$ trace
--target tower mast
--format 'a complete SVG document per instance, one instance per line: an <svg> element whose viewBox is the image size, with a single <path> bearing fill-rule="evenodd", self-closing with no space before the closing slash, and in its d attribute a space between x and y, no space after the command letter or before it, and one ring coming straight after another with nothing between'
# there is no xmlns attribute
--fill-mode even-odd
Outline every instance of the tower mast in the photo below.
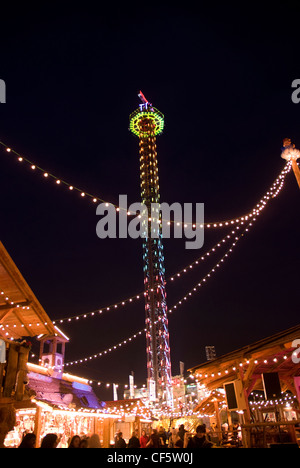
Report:
<svg viewBox="0 0 300 468"><path fill-rule="evenodd" d="M156 212L155 220L151 211L151 205L160 203L158 170L156 146L156 136L162 133L164 125L164 115L151 105L140 91L139 96L142 102L137 110L130 115L130 129L139 139L140 169L141 192L142 202L148 209L148 234L143 240L143 256L146 328L146 342L148 387L152 388L155 398L166 402L171 405L173 401L170 351L165 283L165 273L162 237L162 223L160 211ZM156 234L152 235L151 226L152 222L156 222Z"/></svg>

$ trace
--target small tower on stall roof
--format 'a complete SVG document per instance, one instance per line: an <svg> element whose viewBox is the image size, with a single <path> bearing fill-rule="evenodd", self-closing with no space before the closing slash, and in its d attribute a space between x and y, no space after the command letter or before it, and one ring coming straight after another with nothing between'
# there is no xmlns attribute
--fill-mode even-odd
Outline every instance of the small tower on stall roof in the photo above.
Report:
<svg viewBox="0 0 300 468"><path fill-rule="evenodd" d="M59 333L52 335L41 335L37 338L40 342L40 349L39 364L44 367L46 367L50 370L53 377L56 378L61 378L63 373L64 367L65 349L65 345L70 339L58 329L57 329Z"/></svg>

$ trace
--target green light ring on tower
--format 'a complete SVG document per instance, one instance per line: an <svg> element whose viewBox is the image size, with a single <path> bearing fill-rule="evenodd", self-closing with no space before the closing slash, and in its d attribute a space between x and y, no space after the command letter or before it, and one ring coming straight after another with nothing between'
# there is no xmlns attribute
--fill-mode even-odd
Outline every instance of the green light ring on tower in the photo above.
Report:
<svg viewBox="0 0 300 468"><path fill-rule="evenodd" d="M140 137L145 137L149 133L141 131L141 121L148 119L152 119L155 125L154 128L154 136L158 135L162 133L164 128L164 115L159 111L155 108L151 108L154 110L148 111L141 111L139 108L130 115L130 121L129 130L137 136Z"/></svg>

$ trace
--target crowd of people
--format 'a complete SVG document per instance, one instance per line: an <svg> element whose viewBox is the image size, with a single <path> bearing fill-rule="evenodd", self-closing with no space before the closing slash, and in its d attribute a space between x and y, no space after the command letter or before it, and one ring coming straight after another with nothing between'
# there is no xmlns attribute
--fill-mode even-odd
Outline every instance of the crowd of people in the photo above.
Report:
<svg viewBox="0 0 300 468"><path fill-rule="evenodd" d="M134 431L127 444L121 431L117 431L114 441L114 448L118 449L123 448L129 448L133 449L142 448L149 448L156 449L165 448L180 449L185 448L189 449L200 448L211 448L214 444L209 441L206 435L206 429L205 425L199 425L196 429L196 433L192 434L185 430L184 425L180 425L178 429L172 428L167 431L161 426L158 430L154 428L149 436L144 429L140 437ZM71 438L68 448L102 448L98 433L88 437L81 437L77 434ZM58 448L60 441L60 437L55 434L47 434L42 440L40 448ZM36 437L34 433L29 433L24 436L19 448L36 448Z"/></svg>
<svg viewBox="0 0 300 468"><path fill-rule="evenodd" d="M70 441L68 448L101 448L101 444L100 439L98 434L94 434L89 437L81 437L78 435L73 436ZM43 438L41 443L40 448L57 448L60 443L60 438L57 434L53 434L49 433ZM19 447L17 448L36 448L36 437L34 433L27 433L24 437Z"/></svg>

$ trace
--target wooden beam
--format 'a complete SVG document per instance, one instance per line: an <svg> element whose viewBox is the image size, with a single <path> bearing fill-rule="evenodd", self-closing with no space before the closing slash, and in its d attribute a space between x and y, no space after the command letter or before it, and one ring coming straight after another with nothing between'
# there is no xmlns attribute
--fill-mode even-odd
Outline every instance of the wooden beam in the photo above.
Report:
<svg viewBox="0 0 300 468"><path fill-rule="evenodd" d="M256 385L257 381L260 380L260 376L256 374L257 375L253 374L255 375L252 375L250 386L248 383L247 392L248 396L249 398L249 396Z"/></svg>
<svg viewBox="0 0 300 468"><path fill-rule="evenodd" d="M18 359L19 357L18 352L17 345L16 345L12 343L11 344L9 348L8 358L7 371L4 386L3 396L7 398L9 398L12 396L12 392L15 386L17 372L18 364Z"/></svg>
<svg viewBox="0 0 300 468"><path fill-rule="evenodd" d="M1 313L0 314L0 323L2 323L6 317L10 315L13 312L14 308L10 308L8 311L7 309L5 310Z"/></svg>
<svg viewBox="0 0 300 468"><path fill-rule="evenodd" d="M24 300L26 301L14 302L13 304L9 303L4 304L6 305L1 305L0 307L0 311L3 310L15 308L24 307L29 306L31 303L31 301L30 301Z"/></svg>
<svg viewBox="0 0 300 468"><path fill-rule="evenodd" d="M21 314L17 311L15 311L15 314L20 323L24 325L24 330L26 330L26 333L30 336L32 336L32 332L28 329L24 323L24 321L20 315Z"/></svg>
<svg viewBox="0 0 300 468"><path fill-rule="evenodd" d="M4 374L4 369L5 365L4 363L0 363L0 400L2 396L2 386Z"/></svg>
<svg viewBox="0 0 300 468"><path fill-rule="evenodd" d="M25 384L26 377L27 373L27 365L30 348L25 348L27 347L22 346L19 351L18 368L17 370L16 389L15 397L17 401L22 401L24 396Z"/></svg>
<svg viewBox="0 0 300 468"><path fill-rule="evenodd" d="M242 383L243 389L243 393L246 406L244 413L244 418L246 423L250 423L251 419L251 413L248 398L247 388L245 378L244 370L240 367L239 368L239 373L240 379Z"/></svg>
<svg viewBox="0 0 300 468"><path fill-rule="evenodd" d="M35 417L34 432L36 436L36 448L39 448L40 446L41 431L42 427L41 426L42 408L39 406L37 406L36 411Z"/></svg>
<svg viewBox="0 0 300 468"><path fill-rule="evenodd" d="M9 289L13 289L15 293L15 298L18 302L22 297L32 303L31 309L36 317L35 322L42 324L48 323L42 327L47 330L49 334L55 334L55 329L51 320L39 302L31 289L25 280L3 245L0 240L0 268L1 280L9 285ZM32 330L29 336L33 336ZM13 295L11 300L14 300Z"/></svg>
<svg viewBox="0 0 300 468"><path fill-rule="evenodd" d="M244 383L247 390L248 392L248 388L252 380L252 376L254 372L256 365L254 361L252 360L251 360L246 371L244 375Z"/></svg>

